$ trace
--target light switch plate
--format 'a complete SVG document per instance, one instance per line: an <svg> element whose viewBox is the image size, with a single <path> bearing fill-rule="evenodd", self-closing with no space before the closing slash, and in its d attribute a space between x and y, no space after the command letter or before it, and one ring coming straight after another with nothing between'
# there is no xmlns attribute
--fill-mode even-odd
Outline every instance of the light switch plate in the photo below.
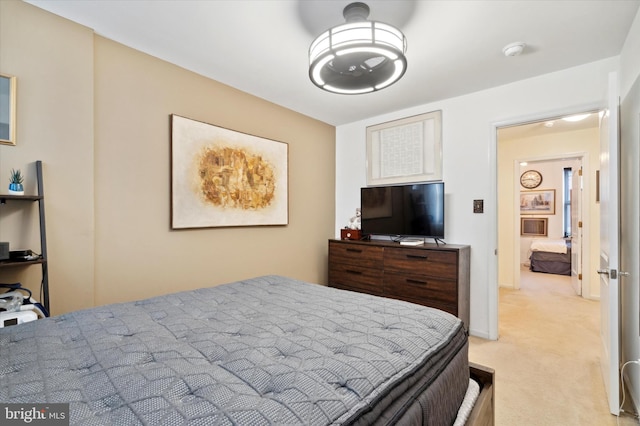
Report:
<svg viewBox="0 0 640 426"><path fill-rule="evenodd" d="M473 212L476 213L483 213L483 200L474 200L473 203Z"/></svg>

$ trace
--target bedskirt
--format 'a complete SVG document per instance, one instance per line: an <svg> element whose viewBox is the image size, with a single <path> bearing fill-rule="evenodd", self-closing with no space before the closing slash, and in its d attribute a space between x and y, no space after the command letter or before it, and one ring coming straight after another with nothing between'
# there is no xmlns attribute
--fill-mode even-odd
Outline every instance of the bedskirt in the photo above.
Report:
<svg viewBox="0 0 640 426"><path fill-rule="evenodd" d="M570 241L562 240L558 242L561 243L564 249L563 251L554 251L536 250L532 242L532 250L530 258L530 270L534 272L539 272L563 275L571 275L571 246Z"/></svg>
<svg viewBox="0 0 640 426"><path fill-rule="evenodd" d="M12 403L69 403L71 425L202 424L241 425L300 424L318 425L339 424L409 424L452 425L469 384L468 341L461 321L448 313L415 304L320 286L278 276L266 276L219 286L172 294L139 301L98 307L0 329L0 401Z"/></svg>

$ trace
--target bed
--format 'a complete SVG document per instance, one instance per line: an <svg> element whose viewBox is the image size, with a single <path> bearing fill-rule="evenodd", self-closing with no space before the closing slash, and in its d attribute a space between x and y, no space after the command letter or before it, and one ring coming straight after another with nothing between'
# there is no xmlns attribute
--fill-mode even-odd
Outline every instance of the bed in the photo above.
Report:
<svg viewBox="0 0 640 426"><path fill-rule="evenodd" d="M571 275L571 244L570 240L560 239L556 240L552 239L535 239L531 242L530 271L564 275Z"/></svg>
<svg viewBox="0 0 640 426"><path fill-rule="evenodd" d="M462 322L446 312L405 302L325 287L279 276L265 276L213 287L176 293L140 301L98 307L0 329L0 403L69 403L70 425L196 425L329 424L362 425L392 424L411 425L494 424L493 370L468 362L468 341Z"/></svg>

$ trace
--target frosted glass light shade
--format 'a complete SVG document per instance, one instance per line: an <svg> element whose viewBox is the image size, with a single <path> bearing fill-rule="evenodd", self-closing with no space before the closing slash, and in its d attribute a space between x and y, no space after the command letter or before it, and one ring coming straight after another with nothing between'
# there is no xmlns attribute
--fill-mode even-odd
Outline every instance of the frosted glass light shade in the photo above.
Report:
<svg viewBox="0 0 640 426"><path fill-rule="evenodd" d="M357 94L371 92L387 87L399 80L404 74L407 67L406 53L407 41L402 32L390 25L373 21L358 21L336 26L321 34L314 40L309 49L309 76L313 83L320 88L331 92L345 94Z"/></svg>

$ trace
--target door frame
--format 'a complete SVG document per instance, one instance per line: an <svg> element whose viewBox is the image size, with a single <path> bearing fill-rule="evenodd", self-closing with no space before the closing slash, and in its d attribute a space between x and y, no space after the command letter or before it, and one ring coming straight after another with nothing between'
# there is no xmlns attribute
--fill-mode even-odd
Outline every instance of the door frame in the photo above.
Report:
<svg viewBox="0 0 640 426"><path fill-rule="evenodd" d="M498 128L543 121L555 117L571 115L587 111L599 111L607 107L601 103L587 103L585 104L548 111L544 111L520 116L516 116L502 120L490 123L490 139L489 143L491 183L490 193L493 207L491 212L489 237L494 248L494 259L489 264L488 274L490 285L488 291L488 338L492 340L498 340L499 334L499 293L498 270L498 202L498 183L497 179L498 171L497 153L498 143Z"/></svg>
<svg viewBox="0 0 640 426"><path fill-rule="evenodd" d="M590 228L591 220L589 208L584 209L586 202L583 195L590 192L590 186L589 179L584 179L585 176L591 176L589 152L580 151L582 152L570 152L546 156L527 157L514 161L514 176L519 176L520 172L520 162L525 161L529 163L541 162L567 159L580 160L583 171L583 180L582 184L583 190L581 193L583 231L582 246L582 271L581 294L582 298L592 299L590 274L583 271L590 271L591 264L589 255L584 256L584 253L590 254ZM512 279L514 284L514 289L520 289L520 284L521 276L520 269L521 267L519 254L521 249L520 220L515 220L513 233L514 237L513 248L515 254L513 268L514 274ZM518 180L514 180L514 211L517 219L519 218L519 204L520 184ZM561 205L556 200L556 210Z"/></svg>

